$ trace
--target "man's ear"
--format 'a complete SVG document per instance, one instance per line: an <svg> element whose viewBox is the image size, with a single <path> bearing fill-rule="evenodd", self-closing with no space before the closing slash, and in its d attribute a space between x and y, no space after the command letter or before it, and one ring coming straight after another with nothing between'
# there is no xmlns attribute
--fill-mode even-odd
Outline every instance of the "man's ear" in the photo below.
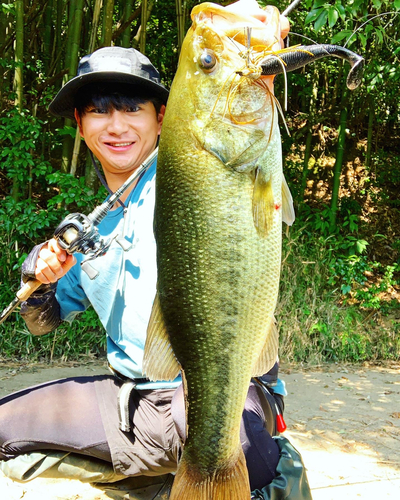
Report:
<svg viewBox="0 0 400 500"><path fill-rule="evenodd" d="M161 129L165 113L166 107L165 105L162 105L158 114L158 119L159 129L158 134L162 133L161 132Z"/></svg>
<svg viewBox="0 0 400 500"><path fill-rule="evenodd" d="M75 107L74 114L75 118L78 126L81 137L84 138L83 133L81 121L80 115L79 115L77 110Z"/></svg>

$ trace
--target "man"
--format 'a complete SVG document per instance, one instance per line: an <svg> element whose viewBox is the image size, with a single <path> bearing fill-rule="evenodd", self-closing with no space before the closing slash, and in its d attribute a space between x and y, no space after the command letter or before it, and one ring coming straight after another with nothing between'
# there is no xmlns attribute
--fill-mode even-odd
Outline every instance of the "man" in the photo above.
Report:
<svg viewBox="0 0 400 500"><path fill-rule="evenodd" d="M0 399L0 460L11 461L22 454L50 450L76 454L110 464L119 476L159 476L176 471L184 437L184 411L180 377L171 382L162 381L150 382L142 376L142 361L147 325L155 293L156 277L155 243L153 233L154 183L156 166L155 162L121 197L98 227L101 236L114 239L107 253L92 262L99 274L93 281L81 270L82 255L72 256L62 250L54 239L34 248L23 265L23 279L35 278L44 283L20 309L32 334L41 335L53 330L63 321L70 321L91 304L98 314L107 333L107 356L112 375L74 378L47 383ZM111 191L117 190L155 149L160 135L168 92L161 84L158 73L147 58L133 49L106 47L80 60L78 75L64 86L50 105L50 111L58 116L75 117L82 137L101 164L107 185ZM258 382L251 383L243 417L241 438L248 466L251 488L260 495L268 494L260 491L267 485L272 484L282 460L282 446L270 436L276 432L275 417L278 409L283 410L282 397ZM277 379L276 368L268 375L274 384Z"/></svg>

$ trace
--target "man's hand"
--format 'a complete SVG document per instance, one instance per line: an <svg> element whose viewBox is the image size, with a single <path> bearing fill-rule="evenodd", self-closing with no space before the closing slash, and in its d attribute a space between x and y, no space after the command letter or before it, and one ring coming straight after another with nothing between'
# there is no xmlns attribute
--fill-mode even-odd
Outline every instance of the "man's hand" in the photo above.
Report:
<svg viewBox="0 0 400 500"><path fill-rule="evenodd" d="M277 8L268 6L263 9L260 7L256 1L248 0L248 2L237 2L230 5L226 8L232 12L235 12L241 15L246 15L251 16L259 20L267 25L270 21L270 11ZM290 25L288 20L286 16L280 15L279 21L280 27L280 42L283 49L284 43L283 41L287 36L290 30Z"/></svg>
<svg viewBox="0 0 400 500"><path fill-rule="evenodd" d="M281 35L281 42L282 48L284 47L284 43L283 41L287 36L290 30L290 25L288 20L286 16L281 15L280 17Z"/></svg>
<svg viewBox="0 0 400 500"><path fill-rule="evenodd" d="M76 258L60 248L57 243L57 241L53 238L40 250L37 262L36 263L35 273L36 279L45 284L54 283L66 274L76 262Z"/></svg>

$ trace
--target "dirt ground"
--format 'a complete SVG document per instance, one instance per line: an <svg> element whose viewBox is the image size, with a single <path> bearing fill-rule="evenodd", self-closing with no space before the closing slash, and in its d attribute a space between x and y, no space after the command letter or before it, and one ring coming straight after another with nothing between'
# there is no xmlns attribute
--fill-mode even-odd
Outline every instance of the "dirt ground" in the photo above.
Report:
<svg viewBox="0 0 400 500"><path fill-rule="evenodd" d="M288 388L285 417L288 428L285 434L301 453L306 466L314 500L335 500L342 498L347 500L398 499L400 489L400 365L393 364L384 366L369 366L329 365L311 368L283 366L281 371ZM27 483L16 483L0 474L0 500L92 500L137 499L127 485L101 488L71 480L36 479ZM0 364L0 396L25 387L46 381L73 375L84 375L106 373L106 367L100 364L92 364L60 366L20 365Z"/></svg>

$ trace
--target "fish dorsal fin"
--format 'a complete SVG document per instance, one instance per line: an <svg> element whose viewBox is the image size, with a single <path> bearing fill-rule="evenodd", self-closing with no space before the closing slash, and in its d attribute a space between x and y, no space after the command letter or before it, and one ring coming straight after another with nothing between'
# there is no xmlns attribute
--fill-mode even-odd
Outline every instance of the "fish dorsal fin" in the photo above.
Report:
<svg viewBox="0 0 400 500"><path fill-rule="evenodd" d="M272 184L272 177L271 175L267 181L261 169L257 168L254 186L253 197L253 218L256 229L261 238L267 236L272 227L275 209L274 196Z"/></svg>
<svg viewBox="0 0 400 500"><path fill-rule="evenodd" d="M143 367L143 374L152 381L163 380L173 380L179 375L181 368L179 363L176 358L172 349L160 306L159 298L157 293L154 301L147 330L147 335L144 352Z"/></svg>
<svg viewBox="0 0 400 500"><path fill-rule="evenodd" d="M295 217L295 213L294 209L293 200L290 190L286 181L285 177L283 177L282 186L282 219L286 224L290 226L294 223Z"/></svg>
<svg viewBox="0 0 400 500"><path fill-rule="evenodd" d="M265 343L261 351L258 359L253 369L252 377L257 377L262 375L266 373L272 368L276 361L278 355L279 337L274 318L272 318L268 330Z"/></svg>

